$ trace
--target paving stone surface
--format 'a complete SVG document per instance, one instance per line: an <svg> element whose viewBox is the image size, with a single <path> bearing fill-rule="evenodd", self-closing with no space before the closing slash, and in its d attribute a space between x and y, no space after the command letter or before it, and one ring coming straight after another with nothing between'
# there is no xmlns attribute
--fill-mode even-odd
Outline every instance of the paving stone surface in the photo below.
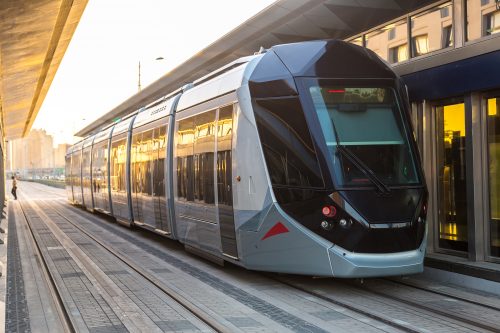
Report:
<svg viewBox="0 0 500 333"><path fill-rule="evenodd" d="M5 327L5 332L31 332L28 307L27 303L24 282L24 278L18 278L23 276L21 257L20 253L17 228L12 205L9 205L9 230L7 272L6 314Z"/></svg>
<svg viewBox="0 0 500 333"><path fill-rule="evenodd" d="M389 299L383 300L378 296L364 292L356 292L325 279L318 279L314 283L306 282L308 287L322 291L325 297L320 298L305 292L296 290L276 281L261 273L248 271L231 265L222 268L186 253L177 242L156 238L147 233L130 230L74 207L68 205L62 200L31 200L26 207L27 215L52 267L57 273L57 280L63 292L69 295L68 307L75 316L80 316L87 332L122 332L126 331L177 332L210 331L187 313L160 290L106 250L91 238L83 233L80 228L111 247L164 285L195 304L202 310L235 332L399 332L398 328L371 316L365 316L327 300L328 296L335 295L367 309L375 309L381 313L388 313L393 320L423 332L471 332L470 328L451 320L444 320L437 315L406 305L397 305ZM432 301L436 306L461 311L467 309L449 300L438 298ZM416 292L412 296L423 303L431 300ZM488 314L471 311L479 318L488 319ZM392 289L396 293L405 292L401 289ZM53 197L61 197L56 190Z"/></svg>
<svg viewBox="0 0 500 333"><path fill-rule="evenodd" d="M126 233L116 229L109 225L100 223L100 227L109 231L113 228L112 232L124 239L127 243L137 245L146 252L159 258L163 261L204 283L235 300L239 303L276 322L286 328L296 332L328 332L315 325L289 313L233 285L226 282L214 275L210 274L203 270L155 248L143 241ZM198 301L203 302L203 295L198 295ZM235 310L228 309L229 314Z"/></svg>

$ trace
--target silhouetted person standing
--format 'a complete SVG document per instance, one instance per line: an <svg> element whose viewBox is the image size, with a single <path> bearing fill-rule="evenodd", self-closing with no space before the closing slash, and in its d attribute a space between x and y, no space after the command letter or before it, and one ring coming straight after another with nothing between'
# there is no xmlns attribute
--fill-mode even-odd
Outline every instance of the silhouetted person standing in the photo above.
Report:
<svg viewBox="0 0 500 333"><path fill-rule="evenodd" d="M16 201L17 199L17 192L16 194L17 188L17 182L14 175L13 177L12 175L12 188L11 192L15 199Z"/></svg>

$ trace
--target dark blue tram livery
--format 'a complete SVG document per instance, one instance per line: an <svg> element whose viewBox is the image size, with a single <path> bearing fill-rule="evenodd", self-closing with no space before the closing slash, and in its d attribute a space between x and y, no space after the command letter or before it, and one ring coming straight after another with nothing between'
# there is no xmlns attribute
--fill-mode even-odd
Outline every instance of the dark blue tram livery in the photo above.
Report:
<svg viewBox="0 0 500 333"><path fill-rule="evenodd" d="M190 250L214 260L231 262L249 269L323 276L348 277L365 277L409 274L422 272L426 241L426 208L427 192L409 117L409 106L405 88L392 70L371 51L342 41L311 41L275 46L264 52L239 59L175 92L167 92L164 97L122 120L105 128L70 148L66 157L67 189L70 202L113 216L120 222L141 226L181 242Z"/></svg>

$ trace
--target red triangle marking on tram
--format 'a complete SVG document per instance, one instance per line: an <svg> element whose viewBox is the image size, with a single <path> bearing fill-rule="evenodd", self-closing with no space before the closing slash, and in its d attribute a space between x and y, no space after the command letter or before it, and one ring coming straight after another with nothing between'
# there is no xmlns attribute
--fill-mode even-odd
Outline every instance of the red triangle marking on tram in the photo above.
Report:
<svg viewBox="0 0 500 333"><path fill-rule="evenodd" d="M290 231L280 222L279 222L273 226L264 236L261 240L261 241L273 236L283 233L286 233Z"/></svg>

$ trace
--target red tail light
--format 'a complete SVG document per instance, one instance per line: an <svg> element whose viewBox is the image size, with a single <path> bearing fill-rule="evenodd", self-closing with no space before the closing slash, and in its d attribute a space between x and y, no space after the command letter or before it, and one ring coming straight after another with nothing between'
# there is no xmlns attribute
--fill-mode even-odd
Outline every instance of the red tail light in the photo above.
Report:
<svg viewBox="0 0 500 333"><path fill-rule="evenodd" d="M326 217L330 217L330 218L335 216L337 212L335 207L333 206L324 206L322 209L322 214Z"/></svg>

